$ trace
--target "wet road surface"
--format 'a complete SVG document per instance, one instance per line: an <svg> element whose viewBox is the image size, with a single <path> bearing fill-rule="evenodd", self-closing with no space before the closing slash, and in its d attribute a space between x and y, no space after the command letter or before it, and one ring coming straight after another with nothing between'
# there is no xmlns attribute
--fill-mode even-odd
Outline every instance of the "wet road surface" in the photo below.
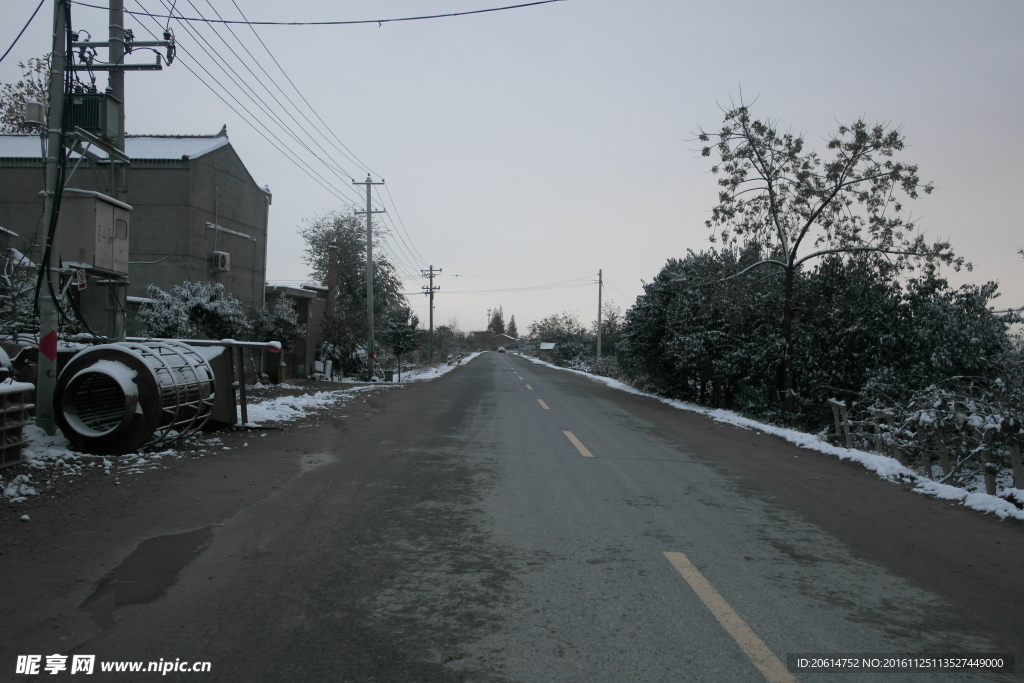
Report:
<svg viewBox="0 0 1024 683"><path fill-rule="evenodd" d="M211 673L167 675L166 680L269 681L839 681L851 674L790 673L786 657L796 653L1020 653L1024 543L1023 528L903 491L853 467L751 431L729 427L509 355L489 353L437 381L376 392L358 419L341 407L315 425L288 433L288 442L303 445L302 471L269 494L222 518L211 518L145 543L89 581L87 636L64 641L64 652L96 654L98 659L210 661ZM1019 673L889 674L856 673L857 680L1017 680ZM107 674L106 680L148 680L159 674ZM34 636L18 648L45 641Z"/></svg>

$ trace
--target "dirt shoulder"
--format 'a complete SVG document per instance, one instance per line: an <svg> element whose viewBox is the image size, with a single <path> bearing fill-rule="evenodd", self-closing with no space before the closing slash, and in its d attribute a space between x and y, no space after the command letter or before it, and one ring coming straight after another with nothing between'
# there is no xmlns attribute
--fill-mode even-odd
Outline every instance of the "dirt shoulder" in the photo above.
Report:
<svg viewBox="0 0 1024 683"><path fill-rule="evenodd" d="M18 635L16 640L37 641L38 633L76 622L78 631L95 628L82 618L77 608L90 594L98 581L145 539L217 525L240 511L272 494L301 472L304 456L323 451L324 439L337 439L337 422L358 422L380 411L389 394L402 389L384 387L352 394L341 408L329 408L293 421L255 429L234 428L205 433L176 444L175 454L168 454L139 468L116 458L107 475L102 467L84 468L83 474L61 474L58 467L42 472L21 465L4 470L8 479L22 472L31 474L39 494L18 503L0 503L0 572L15 590L0 591L0 618L5 633ZM252 392L251 401L268 396L295 395L349 387L326 383L305 383L295 388ZM71 631L61 639L79 640Z"/></svg>

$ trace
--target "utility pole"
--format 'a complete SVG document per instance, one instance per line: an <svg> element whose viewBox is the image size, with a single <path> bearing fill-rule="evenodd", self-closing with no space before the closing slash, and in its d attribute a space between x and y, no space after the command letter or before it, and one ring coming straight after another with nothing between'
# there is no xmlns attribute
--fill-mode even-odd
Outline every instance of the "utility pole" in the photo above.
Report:
<svg viewBox="0 0 1024 683"><path fill-rule="evenodd" d="M440 273L442 269L435 270L431 264L428 271L421 270L422 277L429 277L429 286L424 286L421 288L427 291L423 292L429 296L429 362L433 362L433 352L434 348L433 329L434 292L440 290L439 286L434 286L433 281L435 272Z"/></svg>
<svg viewBox="0 0 1024 683"><path fill-rule="evenodd" d="M107 151L109 164L107 195L116 200L124 202L127 187L126 168L129 161L125 154L124 71L129 70L161 70L164 62L170 66L175 56L175 45L173 37L169 30L163 33L163 40L145 41L136 41L131 31L124 28L123 0L108 0L108 40L104 42L80 41L76 32L72 36L72 48L81 50L82 62L71 67L72 71L106 71L108 75L105 109L108 123L113 113L114 129L103 134L99 140L88 140L94 145ZM126 334L126 324L117 329L118 311L126 311L126 296L128 281L124 278L113 277L100 281L109 287L110 314L108 318L109 333L123 342ZM165 56L158 54L154 64L125 64L125 56L132 53L133 47L166 48ZM88 54L91 49L107 47L108 55L106 64L97 64Z"/></svg>
<svg viewBox="0 0 1024 683"><path fill-rule="evenodd" d="M374 314L373 282L374 266L372 255L373 238L372 233L372 213L385 213L385 210L372 210L372 185L385 184L383 179L379 182L373 182L369 174L364 182L351 181L353 185L366 185L366 268L367 290L366 288L368 333L367 348L369 377L371 381L375 375Z"/></svg>
<svg viewBox="0 0 1024 683"><path fill-rule="evenodd" d="M52 240L56 209L61 187L61 158L64 154L64 142L62 132L66 60L66 20L67 4L65 0L55 0L49 88L49 113L47 121L47 138L45 168L44 210L42 224L47 231L47 242ZM45 260L39 265L42 271L38 302L40 314L39 345L37 372L36 424L49 435L54 435L56 428L53 400L57 375L58 317L57 305L52 295L49 280L51 273L51 257L49 243L44 250Z"/></svg>
<svg viewBox="0 0 1024 683"><path fill-rule="evenodd" d="M125 148L124 99L124 73L123 64L125 51L124 13L122 0L109 0L108 60L112 68L108 74L108 91L116 100L118 104L117 128L114 143L116 149L123 152ZM110 196L121 201L124 201L124 182L121 164L111 158L110 189Z"/></svg>
<svg viewBox="0 0 1024 683"><path fill-rule="evenodd" d="M597 329L597 339L596 360L601 361L602 323L602 299L603 279L602 270L599 269L599 287L598 306Z"/></svg>
<svg viewBox="0 0 1024 683"><path fill-rule="evenodd" d="M68 42L68 0L54 0L54 14L48 95L49 103L44 164L45 185L42 223L47 233L40 270L40 285L38 293L38 305L40 317L38 362L37 367L36 424L49 435L53 435L56 429L53 401L57 376L58 328L59 322L57 303L52 294L52 252L62 189L65 146L69 144L64 133L65 85L68 57L66 49ZM78 42L76 33L72 35L72 48L109 47L109 64L77 64L69 68L73 71L109 71L111 95L117 98L117 132L113 145L106 139L93 137L78 129L72 132L79 137L86 136L92 144L108 152L113 169L129 160L124 154L123 69L160 70L160 58L152 65L124 65L125 43L122 0L110 0L109 9L110 33L108 43ZM174 42L169 33L164 33L164 40L143 43L152 47L167 47L167 64L173 60ZM121 186L113 175L110 192L115 196Z"/></svg>
<svg viewBox="0 0 1024 683"><path fill-rule="evenodd" d="M123 65L125 52L125 41L123 0L109 0L108 60L112 67L108 75L108 92L118 103L117 129L113 145L120 152L125 152L124 75ZM109 335L117 335L118 342L126 340L127 320L124 321L119 332L117 328L118 310L127 311L127 283L111 277L108 286L110 312L108 317ZM120 161L110 157L110 196L120 201L125 200L126 178L126 171Z"/></svg>

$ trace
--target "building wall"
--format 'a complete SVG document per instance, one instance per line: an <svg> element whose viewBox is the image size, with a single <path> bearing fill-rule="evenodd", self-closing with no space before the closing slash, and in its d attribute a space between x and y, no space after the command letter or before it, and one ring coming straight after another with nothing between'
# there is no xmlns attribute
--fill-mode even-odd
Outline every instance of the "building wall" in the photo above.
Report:
<svg viewBox="0 0 1024 683"><path fill-rule="evenodd" d="M230 144L191 160L134 160L127 175L127 190L124 201L133 207L130 223L128 296L146 297L149 283L166 291L185 280L219 282L250 311L263 305L270 198L255 182ZM0 247L12 246L27 254L32 251L33 260L39 263L46 227L39 225L43 204L40 192L44 186L42 163L36 159L0 159L0 225L19 234L19 238L0 238ZM107 166L83 161L67 184L71 187L107 193ZM89 318L97 328L104 324L111 305L92 285L87 291ZM212 272L211 257L214 250L228 252L232 258L229 272ZM129 315L129 335L141 332L133 316ZM207 227L208 222L253 239Z"/></svg>
<svg viewBox="0 0 1024 683"><path fill-rule="evenodd" d="M34 238L36 244L41 245L44 237L41 222L43 207L43 197L39 194L45 188L41 161L35 160L0 159L0 226L18 233L18 238L3 237L0 241L0 245L14 247L27 254ZM38 248L35 257L38 262Z"/></svg>
<svg viewBox="0 0 1024 683"><path fill-rule="evenodd" d="M232 148L226 146L189 162L192 172L189 204L191 211L189 227L191 272L203 274L199 278L220 283L243 303L247 310L262 306L265 280L266 248L270 204L268 195L257 186ZM230 253L230 270L226 272L212 272L210 259L214 250ZM208 227L207 223L214 224L231 231L249 236L253 239Z"/></svg>
<svg viewBox="0 0 1024 683"><path fill-rule="evenodd" d="M308 377L313 371L313 363L316 359L322 339L321 324L326 308L326 299L323 293L299 288L270 285L266 289L266 305L271 311L279 297L286 297L294 300L300 324L306 327L306 336L288 353L277 361L283 360L286 364L286 377Z"/></svg>

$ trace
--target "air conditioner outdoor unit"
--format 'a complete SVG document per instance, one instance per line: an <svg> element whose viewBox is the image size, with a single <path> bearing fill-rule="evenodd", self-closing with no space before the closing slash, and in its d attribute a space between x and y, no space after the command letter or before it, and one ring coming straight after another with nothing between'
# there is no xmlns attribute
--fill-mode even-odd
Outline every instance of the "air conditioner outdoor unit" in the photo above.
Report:
<svg viewBox="0 0 1024 683"><path fill-rule="evenodd" d="M230 270L230 255L228 252L214 251L211 258L211 272L226 272Z"/></svg>

